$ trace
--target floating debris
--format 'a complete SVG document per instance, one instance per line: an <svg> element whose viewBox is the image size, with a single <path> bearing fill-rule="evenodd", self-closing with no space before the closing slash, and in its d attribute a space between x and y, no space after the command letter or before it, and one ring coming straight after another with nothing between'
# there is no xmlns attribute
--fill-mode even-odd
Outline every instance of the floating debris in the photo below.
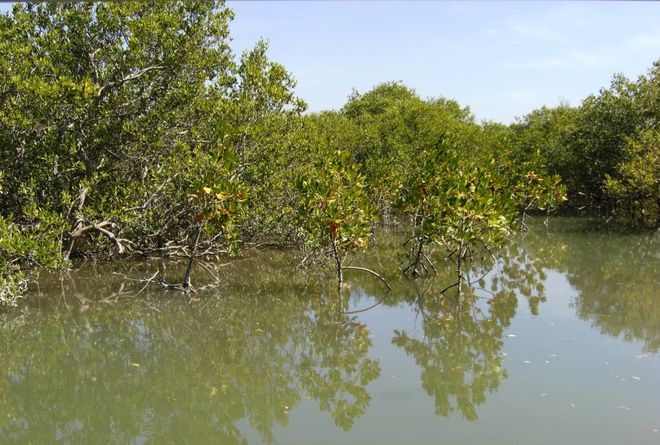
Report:
<svg viewBox="0 0 660 445"><path fill-rule="evenodd" d="M508 339L509 338L514 338L518 336L515 334L507 334Z"/></svg>
<svg viewBox="0 0 660 445"><path fill-rule="evenodd" d="M620 410L626 411L630 411L632 408L628 406L622 405L620 405L616 407Z"/></svg>

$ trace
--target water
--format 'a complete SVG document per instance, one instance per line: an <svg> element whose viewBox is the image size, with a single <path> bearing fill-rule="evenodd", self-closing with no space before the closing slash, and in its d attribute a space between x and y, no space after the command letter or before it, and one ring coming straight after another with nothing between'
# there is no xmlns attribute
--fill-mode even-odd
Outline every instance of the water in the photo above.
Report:
<svg viewBox="0 0 660 445"><path fill-rule="evenodd" d="M435 254L439 276L413 281L398 277L397 235L382 235L377 249L353 262L383 272L394 288L389 294L375 277L350 270L344 311L359 311L375 304L371 310L346 315L338 304L331 266L303 271L296 267L302 256L286 251L246 251L240 260L221 260L207 267L221 280L216 286L210 272L198 265L192 278L200 290L196 298L130 280L150 277L157 270L158 262L86 264L73 273L41 274L38 291L22 310L0 313L0 444L86 443L156 444L207 443L236 444L557 444L660 444L660 294L657 290L660 260L657 240L640 235L607 233L595 221L555 218L546 225L536 219L524 239L503 249L503 259L494 267L477 265L470 273L476 289L459 300L452 294L440 299L437 294L453 281L451 265ZM184 264L168 263L165 277L180 278Z"/></svg>

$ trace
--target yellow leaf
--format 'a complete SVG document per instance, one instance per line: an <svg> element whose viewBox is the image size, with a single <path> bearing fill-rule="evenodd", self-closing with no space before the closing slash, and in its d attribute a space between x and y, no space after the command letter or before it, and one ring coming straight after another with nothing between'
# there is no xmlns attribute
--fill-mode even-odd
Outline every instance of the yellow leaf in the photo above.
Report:
<svg viewBox="0 0 660 445"><path fill-rule="evenodd" d="M203 187L202 189L206 194L210 194L212 191L212 189L208 187Z"/></svg>
<svg viewBox="0 0 660 445"><path fill-rule="evenodd" d="M217 389L216 387L212 387L209 395L211 397L215 397L217 394Z"/></svg>

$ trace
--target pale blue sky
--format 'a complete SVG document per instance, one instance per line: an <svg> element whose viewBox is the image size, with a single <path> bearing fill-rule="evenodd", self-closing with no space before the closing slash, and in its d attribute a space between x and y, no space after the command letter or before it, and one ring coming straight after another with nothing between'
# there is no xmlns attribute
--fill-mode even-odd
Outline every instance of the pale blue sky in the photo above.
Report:
<svg viewBox="0 0 660 445"><path fill-rule="evenodd" d="M608 85L613 74L620 72L632 78L644 73L660 55L660 2L418 2L338 1L280 2L228 1L237 14L232 26L233 46L238 51L249 49L260 36L270 41L270 57L283 64L298 80L297 94L308 102L310 111L340 108L354 87L364 93L381 81L400 80L424 97L444 96L469 106L479 120L489 119L507 123L543 105L556 106L561 99L577 106L584 97ZM9 5L2 4L0 11L7 10Z"/></svg>
<svg viewBox="0 0 660 445"><path fill-rule="evenodd" d="M422 97L441 96L458 100L463 105L468 105L479 120L488 119L507 123L543 105L553 106L564 100L575 106L586 96L609 84L613 74L619 72L634 78L644 73L660 55L660 3L650 2L342 2L261 2L229 1L236 14L232 29L235 49L248 49L260 36L270 40L270 55L293 73L298 82L297 93L308 102L311 111L341 107L354 87L363 93L382 81L400 80L417 91Z"/></svg>

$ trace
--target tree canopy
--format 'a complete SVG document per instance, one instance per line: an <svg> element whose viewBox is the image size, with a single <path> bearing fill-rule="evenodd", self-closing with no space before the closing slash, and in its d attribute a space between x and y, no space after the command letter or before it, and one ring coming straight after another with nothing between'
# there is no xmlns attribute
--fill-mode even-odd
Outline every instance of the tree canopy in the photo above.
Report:
<svg viewBox="0 0 660 445"><path fill-rule="evenodd" d="M617 213L634 225L658 227L658 126L660 61L636 82L617 75L610 87L586 99L581 106L537 109L512 126L477 122L468 108L443 97L423 99L401 82L382 83L366 93L353 92L341 110L305 114L306 103L295 95L295 77L269 56L265 40L238 56L230 48L232 11L221 1L184 0L154 4L147 2L22 3L0 19L0 301L11 304L26 291L24 269L37 266L65 267L83 256L186 255L192 261L199 254L236 253L240 244L261 242L298 246L335 260L340 284L344 257L365 248L378 226L397 224L412 228L406 273L425 274L434 268L424 259L427 246L443 246L456 261L460 292L461 262L487 254L520 227L524 214L562 206L567 185L568 208Z"/></svg>

